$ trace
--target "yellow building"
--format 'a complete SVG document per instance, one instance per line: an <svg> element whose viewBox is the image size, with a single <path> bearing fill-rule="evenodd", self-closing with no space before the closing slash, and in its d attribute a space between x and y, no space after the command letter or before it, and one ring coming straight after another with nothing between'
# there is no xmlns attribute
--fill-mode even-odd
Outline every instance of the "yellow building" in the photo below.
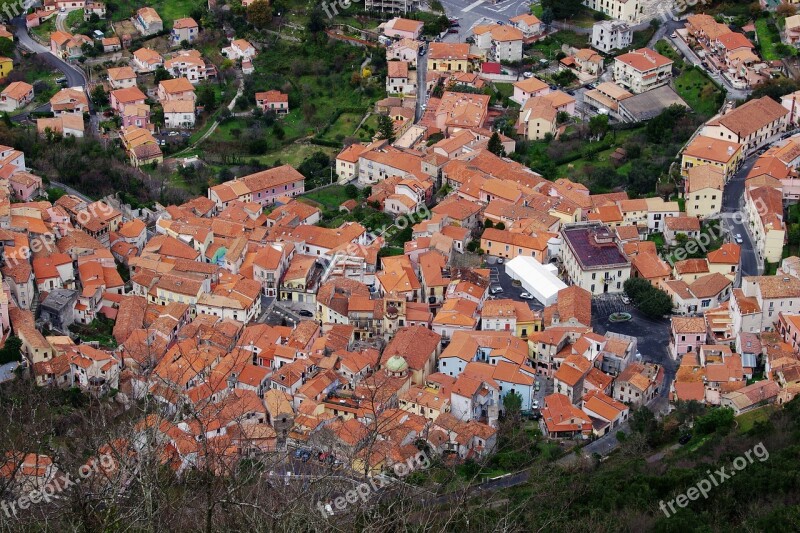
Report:
<svg viewBox="0 0 800 533"><path fill-rule="evenodd" d="M722 196L725 179L723 172L717 167L710 165L691 166L686 172L685 199L685 208L687 215L699 218L706 218L720 213L722 205Z"/></svg>
<svg viewBox="0 0 800 533"><path fill-rule="evenodd" d="M449 72L458 71L465 72L469 71L469 43L438 43L434 42L429 45L429 50L427 64L428 71Z"/></svg>
<svg viewBox="0 0 800 533"><path fill-rule="evenodd" d="M730 178L739 167L743 158L742 145L735 142L722 140L704 136L699 134L685 149L682 155L681 170L683 175L687 177L689 169L696 166L711 165L721 171L726 180Z"/></svg>
<svg viewBox="0 0 800 533"><path fill-rule="evenodd" d="M553 137L557 130L557 118L558 112L552 105L540 101L539 99L531 98L525 104L520 112L516 128L518 133L528 140L540 140L545 138L549 134Z"/></svg>
<svg viewBox="0 0 800 533"><path fill-rule="evenodd" d="M481 247L486 254L507 259L513 259L520 255L534 258L541 263L546 263L550 259L548 255L548 241L557 235L545 232L534 235L527 235L494 228L486 228L481 237Z"/></svg>
<svg viewBox="0 0 800 533"><path fill-rule="evenodd" d="M618 19L627 22L635 22L641 9L639 1L635 0L630 1L626 0L584 0L582 3L590 9L601 12L614 19Z"/></svg>
<svg viewBox="0 0 800 533"><path fill-rule="evenodd" d="M13 63L11 58L5 57L0 57L0 78L6 78L13 69Z"/></svg>

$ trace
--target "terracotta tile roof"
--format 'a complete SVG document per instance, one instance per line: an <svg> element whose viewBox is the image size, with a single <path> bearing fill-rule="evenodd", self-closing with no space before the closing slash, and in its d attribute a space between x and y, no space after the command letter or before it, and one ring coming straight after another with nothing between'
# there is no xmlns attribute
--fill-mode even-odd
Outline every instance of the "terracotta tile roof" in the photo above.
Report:
<svg viewBox="0 0 800 533"><path fill-rule="evenodd" d="M725 179L723 172L713 165L706 165L698 165L688 169L686 178L687 192L691 193L709 188L720 191L723 189Z"/></svg>
<svg viewBox="0 0 800 533"><path fill-rule="evenodd" d="M721 125L735 133L741 138L745 138L771 123L788 114L789 110L768 96L749 101L721 116L708 122L709 126Z"/></svg>
<svg viewBox="0 0 800 533"><path fill-rule="evenodd" d="M428 59L437 60L444 59L459 60L466 60L469 55L469 43L450 43L434 42L429 45Z"/></svg>
<svg viewBox="0 0 800 533"><path fill-rule="evenodd" d="M689 274L706 273L710 272L708 263L706 259L688 259L675 262L674 267L677 273L682 275L685 274Z"/></svg>
<svg viewBox="0 0 800 533"><path fill-rule="evenodd" d="M173 24L173 29L179 29L198 28L198 23L194 19L190 17L176 19Z"/></svg>
<svg viewBox="0 0 800 533"><path fill-rule="evenodd" d="M715 162L726 163L732 160L735 155L741 148L740 144L710 137L699 135L692 140L683 153L686 156L694 157Z"/></svg>
<svg viewBox="0 0 800 533"><path fill-rule="evenodd" d="M741 246L734 243L724 243L719 249L709 252L707 256L708 262L714 264L729 264L738 265L740 261L741 251Z"/></svg>
<svg viewBox="0 0 800 533"><path fill-rule="evenodd" d="M673 331L680 334L693 333L699 333L706 334L706 324L704 318L700 317L672 317L671 326Z"/></svg>
<svg viewBox="0 0 800 533"><path fill-rule="evenodd" d="M673 63L673 61L653 50L646 48L642 48L616 57L615 60L629 65L638 71L643 72Z"/></svg>
<svg viewBox="0 0 800 533"><path fill-rule="evenodd" d="M632 259L632 267L644 278L650 280L660 278L669 278L671 271L671 267L656 254L650 253L640 253Z"/></svg>
<svg viewBox="0 0 800 533"><path fill-rule="evenodd" d="M683 216L676 216L674 217L667 217L664 222L666 228L673 231L694 232L700 232L700 221L697 217Z"/></svg>

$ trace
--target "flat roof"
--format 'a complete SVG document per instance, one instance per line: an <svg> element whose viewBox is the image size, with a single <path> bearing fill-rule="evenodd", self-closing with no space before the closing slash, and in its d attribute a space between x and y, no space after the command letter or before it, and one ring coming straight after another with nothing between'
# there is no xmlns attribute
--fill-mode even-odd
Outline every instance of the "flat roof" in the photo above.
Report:
<svg viewBox="0 0 800 533"><path fill-rule="evenodd" d="M625 99L619 102L620 111L625 113L637 121L649 120L656 117L664 110L673 105L680 105L688 109L688 104L670 87L666 85L661 87L644 92Z"/></svg>
<svg viewBox="0 0 800 533"><path fill-rule="evenodd" d="M605 226L595 225L586 225L563 228L562 233L565 241L584 269L596 269L614 266L630 266L630 261L620 250L617 244L612 231ZM598 242L596 236L602 238L607 235L611 242Z"/></svg>
<svg viewBox="0 0 800 533"><path fill-rule="evenodd" d="M560 290L567 288L567 286L563 281L553 274L551 270L534 258L527 256L518 256L506 263L506 272L510 274L512 278L520 279L526 284L530 285L533 291L538 293L547 301L542 302L547 306Z"/></svg>

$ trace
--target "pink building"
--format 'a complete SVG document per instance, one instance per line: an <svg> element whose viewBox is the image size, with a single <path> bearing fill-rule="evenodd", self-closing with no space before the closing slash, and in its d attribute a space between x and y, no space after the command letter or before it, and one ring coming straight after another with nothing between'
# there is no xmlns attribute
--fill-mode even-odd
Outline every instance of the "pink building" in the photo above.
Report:
<svg viewBox="0 0 800 533"><path fill-rule="evenodd" d="M388 37L392 37L401 39L405 38L416 39L420 36L424 25L422 21L408 19L396 17L386 22L384 26L383 33Z"/></svg>
<svg viewBox="0 0 800 533"><path fill-rule="evenodd" d="M671 328L670 351L673 358L677 359L688 353L696 353L701 345L706 344L707 336L707 326L704 318L700 317L676 317L672 317Z"/></svg>
<svg viewBox="0 0 800 533"><path fill-rule="evenodd" d="M153 126L151 123L151 113L150 106L146 104L129 104L124 107L121 114L123 127L135 126L141 128L152 130Z"/></svg>
<svg viewBox="0 0 800 533"><path fill-rule="evenodd" d="M111 91L110 96L110 101L112 109L116 112L120 114L123 112L126 106L135 104L140 105L144 104L147 96L137 87L130 87Z"/></svg>
<svg viewBox="0 0 800 533"><path fill-rule="evenodd" d="M273 204L278 197L285 196L294 197L305 192L303 175L289 165L285 165L259 172L212 187L208 189L208 197L216 203L218 209L224 209L231 201L238 200L246 203L256 202L264 206Z"/></svg>
<svg viewBox="0 0 800 533"><path fill-rule="evenodd" d="M23 171L21 172L15 172L9 179L9 186L16 198L23 202L27 202L39 196L42 190L42 178L28 172Z"/></svg>

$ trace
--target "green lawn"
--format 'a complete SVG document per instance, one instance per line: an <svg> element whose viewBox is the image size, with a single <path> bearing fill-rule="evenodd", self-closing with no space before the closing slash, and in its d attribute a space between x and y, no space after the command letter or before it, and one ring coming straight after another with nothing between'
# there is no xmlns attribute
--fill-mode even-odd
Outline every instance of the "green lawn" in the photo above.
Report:
<svg viewBox="0 0 800 533"><path fill-rule="evenodd" d="M682 56L671 47L665 40L660 40L656 42L655 48L657 52L674 61L674 67L680 70L683 69L684 63Z"/></svg>
<svg viewBox="0 0 800 533"><path fill-rule="evenodd" d="M345 186L333 185L333 186L306 194L300 198L310 200L316 204L321 205L328 209L338 209L340 204L349 199L349 198L345 192Z"/></svg>
<svg viewBox="0 0 800 533"><path fill-rule="evenodd" d="M563 44L567 44L574 47L583 48L587 46L589 38L587 35L578 34L574 32L566 30L562 30L550 35L544 39L538 41L530 46L530 50L534 52L536 56L551 60L555 59L555 55L560 51Z"/></svg>
<svg viewBox="0 0 800 533"><path fill-rule="evenodd" d="M31 29L32 33L40 39L45 45L49 47L50 39L50 34L55 31L55 16L40 25Z"/></svg>
<svg viewBox="0 0 800 533"><path fill-rule="evenodd" d="M145 5L154 8L162 19L165 28L171 28L172 22L176 19L190 16L192 11L201 8L204 12L207 8L207 2L202 0L153 0L144 4L141 2L133 0L111 0L107 2L108 9L112 19L115 22L131 18L137 10Z"/></svg>
<svg viewBox="0 0 800 533"><path fill-rule="evenodd" d="M323 138L341 142L345 137L352 136L355 134L356 127L358 126L364 115L363 113L351 113L342 113L328 129Z"/></svg>
<svg viewBox="0 0 800 533"><path fill-rule="evenodd" d="M514 87L512 83L495 83L494 85L496 89L500 96L500 100L513 96Z"/></svg>
<svg viewBox="0 0 800 533"><path fill-rule="evenodd" d="M756 29L760 54L764 60L770 61L780 59L780 55L775 51L775 46L781 42L776 28L769 19L764 18L760 18L755 21Z"/></svg>
<svg viewBox="0 0 800 533"><path fill-rule="evenodd" d="M690 67L683 71L674 81L676 91L696 113L707 116L712 116L717 113L721 104L720 90L711 80L706 73L694 67Z"/></svg>
<svg viewBox="0 0 800 533"><path fill-rule="evenodd" d="M735 418L738 425L738 429L740 433L744 433L750 430L756 422L764 421L768 420L771 413L775 411L775 406L769 405L747 412Z"/></svg>
<svg viewBox="0 0 800 533"><path fill-rule="evenodd" d="M279 152L257 157L260 163L271 166L278 164L288 164L296 168L305 160L316 152L323 152L333 158L339 151L335 149L327 147L310 144L291 144L280 149Z"/></svg>

